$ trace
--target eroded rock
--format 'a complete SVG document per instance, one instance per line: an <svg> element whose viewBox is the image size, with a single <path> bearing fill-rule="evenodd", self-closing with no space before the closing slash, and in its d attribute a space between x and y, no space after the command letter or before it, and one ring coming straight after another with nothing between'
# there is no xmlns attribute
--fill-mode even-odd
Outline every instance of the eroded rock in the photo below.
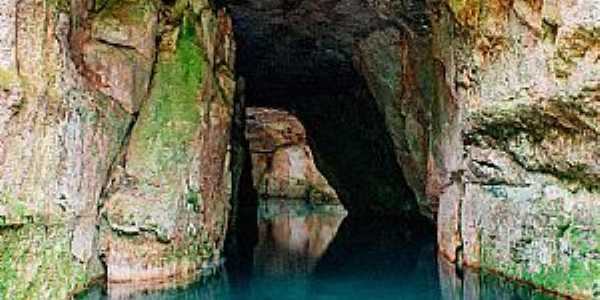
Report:
<svg viewBox="0 0 600 300"><path fill-rule="evenodd" d="M202 44L201 34L211 34L213 41L225 40L233 47L230 31L225 26L201 33L204 14L185 13L179 27L164 35L155 67L155 73L149 95L134 126L120 167L113 175L113 183L104 206L105 223L102 229L102 252L106 258L107 278L110 283L139 282L189 276L201 269L221 264L224 238L227 229L231 191L229 139L233 108L234 85L227 84L233 80L233 61L217 70L211 61L226 61L221 52L215 50L216 44ZM218 24L227 24L227 15L215 13L212 17ZM210 52L215 56L212 60L208 58ZM231 47L225 53L234 52Z"/></svg>
<svg viewBox="0 0 600 300"><path fill-rule="evenodd" d="M271 109L251 107L246 110L247 119L246 136L248 140L252 164L252 175L255 188L262 198L280 198L301 199L316 203L340 203L337 194L317 168L306 140L306 134L303 126L297 118L284 111Z"/></svg>
<svg viewBox="0 0 600 300"><path fill-rule="evenodd" d="M439 249L445 256L458 263L493 271L577 298L593 298L599 295L598 222L598 168L600 161L598 139L600 78L598 70L600 10L596 1L428 1L431 32L423 35L412 27L391 26L387 29L374 31L358 42L355 48L355 65L367 82L394 142L399 162L403 167L407 181L419 199L421 211L437 213ZM391 12L392 1L370 3L389 18L404 18L406 11Z"/></svg>
<svg viewBox="0 0 600 300"><path fill-rule="evenodd" d="M96 6L88 1L0 1L0 38L0 53L0 252L0 296L10 295L12 299L67 299L107 271L109 280L118 281L165 279L180 273L191 273L220 261L228 214L231 183L229 149L229 133L235 83L233 64L235 45L231 38L231 23L224 11L217 12L204 1L190 6L188 0L180 3L181 14L171 18L160 39L167 44L172 36L172 47L163 47L157 63L158 6L167 4L150 1L110 1ZM201 33L199 12L213 14L206 33ZM203 34L212 34L211 44L202 44ZM208 62L208 49L219 68ZM148 87L154 69L154 85ZM104 270L100 256L108 269Z"/></svg>
<svg viewBox="0 0 600 300"><path fill-rule="evenodd" d="M158 10L153 2L149 0L128 0L126 1L109 1L91 20L90 40L85 43L82 50L83 60L88 71L88 79L100 91L118 101L126 111L133 114L137 112L147 93L155 57L155 53L158 24Z"/></svg>
<svg viewBox="0 0 600 300"><path fill-rule="evenodd" d="M451 176L447 187L442 189L438 227L440 247L443 254L466 264L490 270L577 298L594 298L600 293L600 260L597 253L599 223L598 168L600 157L598 141L600 74L598 69L600 8L595 1L496 1L488 5L478 1L431 2L439 6L433 28L435 57L445 66L442 78L452 92L445 101L458 103L460 127L454 131L460 133L462 146L446 154L446 159L462 161L447 170Z"/></svg>
<svg viewBox="0 0 600 300"><path fill-rule="evenodd" d="M70 31L76 28L69 18L70 8L43 1L3 1L0 11L12 14L0 30L15 33L13 43L6 44L10 58L0 68L0 249L2 253L0 295L10 295L11 299L50 298L67 298L74 291L86 287L90 280L102 274L96 243L99 199L112 163L119 151L132 119L121 107L105 96L88 87L84 78L80 75L76 64L71 58L74 50L68 39Z"/></svg>

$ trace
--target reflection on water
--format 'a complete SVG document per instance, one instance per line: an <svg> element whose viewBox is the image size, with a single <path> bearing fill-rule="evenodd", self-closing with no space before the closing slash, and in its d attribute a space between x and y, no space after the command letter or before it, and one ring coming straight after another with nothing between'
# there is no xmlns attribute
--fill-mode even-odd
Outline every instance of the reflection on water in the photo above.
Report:
<svg viewBox="0 0 600 300"><path fill-rule="evenodd" d="M300 204L294 204L278 201L279 202L262 203L259 208L258 223L258 242L254 251L253 272L257 278L265 277L306 276L312 272L316 264L336 234L339 227L346 214L340 206L320 206L316 208Z"/></svg>
<svg viewBox="0 0 600 300"><path fill-rule="evenodd" d="M346 215L345 211L339 206L321 206L313 207L295 202L270 201L266 203L262 202L259 206L258 221L258 242L254 249L253 268L249 276L239 276L240 280L248 279L247 288L243 296L249 299L307 299L309 289L311 282L311 275L319 260L335 236L342 221Z"/></svg>
<svg viewBox="0 0 600 300"><path fill-rule="evenodd" d="M442 297L443 300L465 299L493 299L502 300L525 299L548 300L558 300L563 298L545 293L525 285L509 281L493 274L485 273L479 273L469 269L462 270L462 276L457 276L457 266L440 257L439 262L439 274Z"/></svg>
<svg viewBox="0 0 600 300"><path fill-rule="evenodd" d="M361 219L345 217L345 212L338 207L327 206L313 207L297 202L270 201L261 203L258 212L258 239L248 260L249 268L237 268L229 266L214 276L200 280L186 287L136 294L127 299L200 299L204 300L229 299L267 300L274 299L342 299L346 300L361 299L441 299L445 300L474 299L490 300L501 299L528 299L547 300L555 298L527 287L505 281L495 276L465 270L458 272L454 266L437 257L435 249L435 228L422 222L401 222L397 219L390 220L373 218ZM82 299L118 299L104 294L100 288L89 293Z"/></svg>

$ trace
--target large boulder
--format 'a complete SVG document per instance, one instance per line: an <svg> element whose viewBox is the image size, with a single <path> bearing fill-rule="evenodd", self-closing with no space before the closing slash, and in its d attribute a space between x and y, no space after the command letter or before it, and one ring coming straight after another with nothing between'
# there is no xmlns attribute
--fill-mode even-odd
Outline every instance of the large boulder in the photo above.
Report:
<svg viewBox="0 0 600 300"><path fill-rule="evenodd" d="M272 109L249 107L246 112L247 118L246 131L252 163L252 174L254 186L261 198L283 198L304 200L313 203L339 204L339 199L335 191L316 167L311 150L307 143L304 127L296 117L284 111Z"/></svg>

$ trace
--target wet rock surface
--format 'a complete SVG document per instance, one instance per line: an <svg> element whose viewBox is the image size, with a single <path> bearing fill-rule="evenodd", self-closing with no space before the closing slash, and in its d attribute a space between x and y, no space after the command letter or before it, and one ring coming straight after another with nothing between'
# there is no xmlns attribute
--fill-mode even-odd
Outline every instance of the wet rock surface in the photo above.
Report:
<svg viewBox="0 0 600 300"><path fill-rule="evenodd" d="M69 32L79 30L69 17L69 8L79 15L77 4L70 8L55 3L48 5L43 1L3 1L1 7L3 24L0 28L2 35L12 35L12 39L3 40L0 74L0 246L2 254L0 265L0 295L10 295L12 299L51 298L67 298L71 292L84 288L91 279L102 274L97 248L98 203L112 163L118 154L132 120L131 116L116 103L88 86L86 80L79 74L77 65L71 58L73 49L68 38Z"/></svg>
<svg viewBox="0 0 600 300"><path fill-rule="evenodd" d="M235 181L242 169L231 156L237 149L231 137L236 89L234 28L242 46L238 66L246 78L249 104L286 109L299 119L259 129L251 121L248 128L260 142L252 143L258 191L266 195L304 197L316 189L322 202L334 195L354 214L423 215L437 222L439 251L452 262L485 269L578 299L600 296L600 176L599 41L600 7L596 1L577 0L565 1L360 1L356 0L230 1L234 21L207 1L85 1L0 0L0 273L0 292L16 298L65 298L106 272L110 281L155 280L191 272L220 261ZM304 137L296 123L300 120L307 131Z"/></svg>
<svg viewBox="0 0 600 300"><path fill-rule="evenodd" d="M421 32L411 23L379 28L358 39L353 52L355 66L366 82L393 142L398 164L402 167L408 184L415 193L421 213L437 219L440 252L459 264L480 267L557 292L580 298L598 297L598 281L597 232L599 228L597 192L598 146L598 43L597 28L600 23L597 4L593 1L554 2L548 1L481 2L477 1L429 1L426 6L413 6L428 16L429 21ZM404 20L408 10L392 11L393 1L370 3L389 20Z"/></svg>
<svg viewBox="0 0 600 300"><path fill-rule="evenodd" d="M114 170L103 211L105 223L101 226L102 253L105 257L108 282L164 280L170 277L192 275L199 269L221 263L224 238L227 228L231 190L229 135L232 117L233 91L232 81L233 63L227 52L217 48L231 43L229 19L221 12L217 14L203 14L199 17L185 13L180 25L163 33L149 95L132 130L122 161ZM220 44L203 44L203 39L218 41ZM211 11L210 7L198 7L199 12ZM218 68L213 64L217 61L222 64Z"/></svg>

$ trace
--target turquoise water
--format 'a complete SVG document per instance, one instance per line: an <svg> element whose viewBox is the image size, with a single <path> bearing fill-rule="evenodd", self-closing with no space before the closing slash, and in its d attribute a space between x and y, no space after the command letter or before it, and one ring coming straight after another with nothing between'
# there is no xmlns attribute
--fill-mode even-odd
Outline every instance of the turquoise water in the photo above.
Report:
<svg viewBox="0 0 600 300"><path fill-rule="evenodd" d="M337 209L318 210L314 211L292 207L287 208L280 203L272 209L263 208L258 218L258 232L255 246L235 265L226 265L216 276L205 278L184 287L155 291L126 291L122 289L108 290L98 288L89 292L83 299L93 300L100 299L207 299L289 300L328 299L413 299L417 300L440 299L505 299L509 300L528 299L557 299L527 287L505 281L495 276L457 270L435 254L435 230L430 226L419 223L402 223L397 220L373 219L364 220L348 218Z"/></svg>

